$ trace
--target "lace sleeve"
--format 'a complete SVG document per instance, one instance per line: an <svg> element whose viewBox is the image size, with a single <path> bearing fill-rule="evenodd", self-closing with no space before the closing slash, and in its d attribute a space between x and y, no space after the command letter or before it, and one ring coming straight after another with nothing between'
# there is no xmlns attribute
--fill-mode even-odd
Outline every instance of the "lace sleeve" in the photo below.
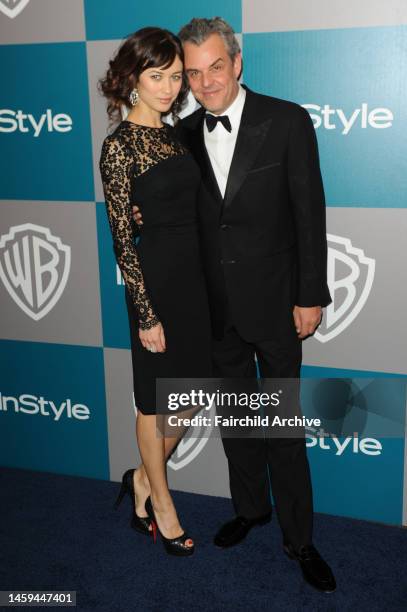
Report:
<svg viewBox="0 0 407 612"><path fill-rule="evenodd" d="M108 217L113 239L114 252L125 282L137 310L139 319L139 325L141 329L149 329L159 322L147 293L138 255L133 241L134 237L131 222L130 181L130 173L135 160L124 143L118 137L110 136L104 140L100 161L100 168Z"/></svg>

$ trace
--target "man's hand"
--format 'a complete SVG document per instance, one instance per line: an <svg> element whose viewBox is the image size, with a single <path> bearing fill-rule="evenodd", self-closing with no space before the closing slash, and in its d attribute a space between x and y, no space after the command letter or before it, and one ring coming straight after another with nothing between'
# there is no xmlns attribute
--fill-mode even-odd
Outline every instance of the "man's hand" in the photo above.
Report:
<svg viewBox="0 0 407 612"><path fill-rule="evenodd" d="M134 222L135 221L139 226L143 224L142 217L142 216L139 209L135 204L132 208Z"/></svg>
<svg viewBox="0 0 407 612"><path fill-rule="evenodd" d="M295 306L293 312L295 328L299 338L303 339L313 334L320 323L322 318L322 310L321 306L305 307Z"/></svg>

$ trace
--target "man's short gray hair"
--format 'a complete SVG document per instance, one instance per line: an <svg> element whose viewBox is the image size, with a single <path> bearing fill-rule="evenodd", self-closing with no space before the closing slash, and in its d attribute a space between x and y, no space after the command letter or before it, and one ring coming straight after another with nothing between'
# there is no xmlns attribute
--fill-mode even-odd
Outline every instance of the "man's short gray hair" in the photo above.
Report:
<svg viewBox="0 0 407 612"><path fill-rule="evenodd" d="M223 40L230 57L233 61L235 57L240 51L240 47L235 35L234 31L230 25L225 20L220 17L215 17L210 19L204 18L194 18L180 30L178 36L182 43L190 42L199 46L209 38L213 34L219 34Z"/></svg>

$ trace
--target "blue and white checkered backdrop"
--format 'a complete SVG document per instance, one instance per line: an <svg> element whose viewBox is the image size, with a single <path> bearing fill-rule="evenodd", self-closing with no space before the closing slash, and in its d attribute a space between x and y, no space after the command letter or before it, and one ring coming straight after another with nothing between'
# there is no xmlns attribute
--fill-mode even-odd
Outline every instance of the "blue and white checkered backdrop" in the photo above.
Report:
<svg viewBox="0 0 407 612"><path fill-rule="evenodd" d="M98 171L100 147L107 130L105 103L95 88L121 38L145 25L157 25L176 31L192 17L220 15L232 24L243 47L245 84L256 91L304 104L314 120L326 192L329 253L328 272L333 304L326 310L322 327L304 345L304 376L357 379L359 395L364 394L360 379L407 374L407 327L405 322L407 287L405 244L407 233L407 4L402 0L342 0L339 4L331 0L271 2L267 0L149 0L0 0L2 86L0 96L1 185L0 258L0 364L0 464L118 481L123 469L137 463L128 326L121 278L115 263ZM407 524L405 436L368 443L362 433L342 447L307 436L317 511L396 524ZM219 439L186 440L181 443L169 464L170 485L177 489L228 496L227 464Z"/></svg>

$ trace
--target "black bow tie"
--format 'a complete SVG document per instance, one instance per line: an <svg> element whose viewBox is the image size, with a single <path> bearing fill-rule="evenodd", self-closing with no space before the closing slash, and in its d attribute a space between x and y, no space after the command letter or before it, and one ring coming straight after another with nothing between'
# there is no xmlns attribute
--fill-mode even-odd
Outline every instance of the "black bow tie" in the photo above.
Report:
<svg viewBox="0 0 407 612"><path fill-rule="evenodd" d="M221 122L226 130L230 133L232 129L230 121L228 116L226 115L221 116L209 114L205 114L205 118L207 127L209 132L212 132L216 126L218 122Z"/></svg>

